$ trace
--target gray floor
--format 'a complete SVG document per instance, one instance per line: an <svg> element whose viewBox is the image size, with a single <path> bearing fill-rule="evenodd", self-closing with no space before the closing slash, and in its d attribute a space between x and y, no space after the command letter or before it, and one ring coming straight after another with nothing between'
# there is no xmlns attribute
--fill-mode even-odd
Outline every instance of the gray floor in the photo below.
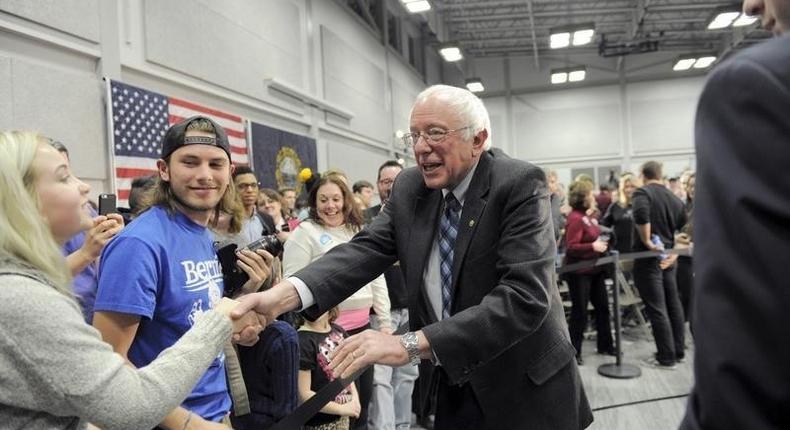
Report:
<svg viewBox="0 0 790 430"><path fill-rule="evenodd" d="M599 375L597 369L602 364L615 362L614 357L595 354L595 339L586 339L583 348L584 364L579 368L590 404L594 411L595 422L588 429L593 430L668 430L677 429L685 413L687 397L693 383L693 347L689 333L687 331L687 343L690 347L686 352L687 360L683 363L679 363L675 370L654 369L641 361L655 353L655 345L651 336L641 329L632 327L624 329L622 346L624 355L624 363L636 365L641 369L642 376L632 379L614 379ZM413 424L412 429L423 430L423 428Z"/></svg>
<svg viewBox="0 0 790 430"><path fill-rule="evenodd" d="M587 395L594 412L595 421L589 429L599 429L614 430L620 429L661 430L676 429L682 420L685 411L687 396L693 384L693 346L686 351L687 361L678 364L675 370L654 369L641 361L655 353L655 345L652 338L640 330L632 328L625 330L623 337L624 363L636 365L643 371L640 377L626 380L603 377L597 371L599 364L615 362L614 357L595 354L595 343L591 340L586 340L583 349L584 364L580 369Z"/></svg>

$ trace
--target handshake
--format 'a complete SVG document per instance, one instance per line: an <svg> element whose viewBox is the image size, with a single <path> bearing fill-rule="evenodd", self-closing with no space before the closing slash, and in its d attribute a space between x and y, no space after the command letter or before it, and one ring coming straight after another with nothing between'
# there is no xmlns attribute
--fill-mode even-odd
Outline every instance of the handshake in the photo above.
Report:
<svg viewBox="0 0 790 430"><path fill-rule="evenodd" d="M223 297L219 303L214 308L214 310L232 319L233 326L232 333L232 338L233 342L246 346L250 346L254 344L258 341L258 335L267 324L266 318L262 315L257 313L253 310L249 310L237 316L233 311L240 305L238 301Z"/></svg>

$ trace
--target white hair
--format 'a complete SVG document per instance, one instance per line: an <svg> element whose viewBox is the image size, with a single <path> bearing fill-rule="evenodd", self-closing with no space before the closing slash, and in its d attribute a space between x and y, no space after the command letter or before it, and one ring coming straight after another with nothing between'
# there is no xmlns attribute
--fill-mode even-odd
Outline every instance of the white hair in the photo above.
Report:
<svg viewBox="0 0 790 430"><path fill-rule="evenodd" d="M492 135L489 114L481 99L467 89L445 85L434 85L425 89L418 95L410 113L410 117L416 105L423 103L430 99L435 99L445 104L453 109L465 124L472 127L463 131L463 135L465 139L470 139L482 130L487 130L487 138L483 148L485 150L489 150L492 145Z"/></svg>

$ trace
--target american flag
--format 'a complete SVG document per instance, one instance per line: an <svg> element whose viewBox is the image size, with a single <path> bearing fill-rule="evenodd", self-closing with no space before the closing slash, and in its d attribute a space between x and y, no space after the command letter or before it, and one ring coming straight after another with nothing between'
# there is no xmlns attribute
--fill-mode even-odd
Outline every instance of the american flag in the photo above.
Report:
<svg viewBox="0 0 790 430"><path fill-rule="evenodd" d="M160 156L163 136L169 126L183 119L196 115L208 116L224 128L227 134L231 148L231 158L234 165L248 165L249 161L244 122L240 117L180 99L167 96L115 81L110 81L110 96L112 105L113 143L113 152L115 167L115 187L119 206L126 206L133 178L156 173L156 161Z"/></svg>

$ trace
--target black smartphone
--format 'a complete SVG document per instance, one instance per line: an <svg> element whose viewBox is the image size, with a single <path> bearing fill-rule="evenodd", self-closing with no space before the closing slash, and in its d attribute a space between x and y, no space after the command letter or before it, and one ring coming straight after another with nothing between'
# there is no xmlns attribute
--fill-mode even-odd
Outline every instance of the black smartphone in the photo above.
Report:
<svg viewBox="0 0 790 430"><path fill-rule="evenodd" d="M99 211L99 215L105 215L113 213L117 213L116 202L116 194L100 194L98 204Z"/></svg>

